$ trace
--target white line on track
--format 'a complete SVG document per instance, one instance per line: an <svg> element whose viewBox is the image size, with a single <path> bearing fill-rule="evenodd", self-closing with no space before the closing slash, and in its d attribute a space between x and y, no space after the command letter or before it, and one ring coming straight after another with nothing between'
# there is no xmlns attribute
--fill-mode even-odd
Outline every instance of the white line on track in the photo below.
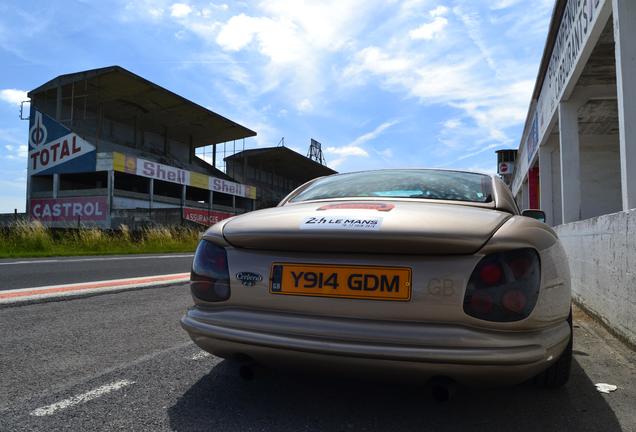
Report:
<svg viewBox="0 0 636 432"><path fill-rule="evenodd" d="M56 263L60 262L64 263L75 262L108 261L127 260L152 259L159 259L182 258L193 257L193 254L180 254L178 255L167 255L145 256L134 256L134 255L122 257L103 257L68 259L42 259L26 260L7 262L0 262L0 266L45 263Z"/></svg>
<svg viewBox="0 0 636 432"><path fill-rule="evenodd" d="M30 414L34 416L44 416L51 415L60 410L68 408L76 405L81 404L127 386L134 384L134 381L124 380L120 380L97 388L89 391L55 403L50 405L35 409Z"/></svg>
<svg viewBox="0 0 636 432"><path fill-rule="evenodd" d="M192 360L200 360L208 357L212 355L211 354L207 352L204 351L200 351L192 356L191 359Z"/></svg>

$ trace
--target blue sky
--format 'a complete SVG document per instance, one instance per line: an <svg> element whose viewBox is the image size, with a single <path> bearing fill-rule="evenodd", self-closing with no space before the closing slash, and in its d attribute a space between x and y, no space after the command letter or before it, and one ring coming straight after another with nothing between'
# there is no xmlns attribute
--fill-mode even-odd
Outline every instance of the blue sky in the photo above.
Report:
<svg viewBox="0 0 636 432"><path fill-rule="evenodd" d="M311 137L322 143L328 165L340 171L394 167L451 167L494 171L496 149L518 145L546 36L553 0L330 0L318 1L276 0L251 2L167 1L2 1L0 7L0 213L25 208L27 122L18 119L19 101L25 99L25 93L57 75L117 64L255 130L259 135L246 141L246 147L275 146L283 136L287 146L305 154Z"/></svg>

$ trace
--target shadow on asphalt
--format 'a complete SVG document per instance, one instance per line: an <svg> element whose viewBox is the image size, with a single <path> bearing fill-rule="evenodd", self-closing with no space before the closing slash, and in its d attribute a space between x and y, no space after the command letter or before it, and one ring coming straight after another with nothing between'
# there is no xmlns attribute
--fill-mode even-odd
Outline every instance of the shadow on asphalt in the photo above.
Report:
<svg viewBox="0 0 636 432"><path fill-rule="evenodd" d="M557 390L539 389L530 384L494 389L478 389L459 387L453 400L441 404L433 401L427 388L411 385L382 383L349 378L302 375L272 371L249 382L239 379L235 362L225 361L218 364L186 392L168 411L172 430L190 430L243 431L253 430L296 431L350 431L359 430L380 431L423 430L446 431L480 430L489 431L621 431L620 426L613 412L575 359L573 363L571 380L565 388Z"/></svg>

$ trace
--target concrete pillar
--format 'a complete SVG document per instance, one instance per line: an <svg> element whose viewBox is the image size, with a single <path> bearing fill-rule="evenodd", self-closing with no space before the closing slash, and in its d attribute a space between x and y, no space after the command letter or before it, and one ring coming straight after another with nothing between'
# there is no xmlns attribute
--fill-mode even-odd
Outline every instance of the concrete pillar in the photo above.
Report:
<svg viewBox="0 0 636 432"><path fill-rule="evenodd" d="M529 200L529 208L536 209L540 208L540 204L539 201L540 197L539 182L539 170L536 166L528 170L528 178Z"/></svg>
<svg viewBox="0 0 636 432"><path fill-rule="evenodd" d="M524 210L529 209L530 204L529 201L529 187L528 180L526 177L522 186L522 195L521 210Z"/></svg>
<svg viewBox="0 0 636 432"><path fill-rule="evenodd" d="M562 211L563 223L567 223L580 220L581 206L580 173L580 152L578 122L578 115L577 113L579 104L572 102L561 102L558 107L559 121L561 165L561 177Z"/></svg>
<svg viewBox="0 0 636 432"><path fill-rule="evenodd" d="M52 197L54 198L58 198L59 194L60 186L60 174L55 173L54 175L53 173L53 184Z"/></svg>
<svg viewBox="0 0 636 432"><path fill-rule="evenodd" d="M554 226L562 224L562 220L561 183L560 154L558 135L555 139L555 146L553 148L551 161L552 165L552 174L553 206Z"/></svg>
<svg viewBox="0 0 636 432"><path fill-rule="evenodd" d="M152 217L152 212L154 196L154 179L150 178L149 181L149 213Z"/></svg>
<svg viewBox="0 0 636 432"><path fill-rule="evenodd" d="M114 172L115 171L111 170L107 172L107 190L109 206L109 217L112 213L113 202L114 190L115 187L114 182Z"/></svg>
<svg viewBox="0 0 636 432"><path fill-rule="evenodd" d="M544 145L539 148L539 168L540 172L539 176L540 202L540 209L544 211L546 215L546 223L550 225L554 225L553 199L552 180L552 149L549 147Z"/></svg>
<svg viewBox="0 0 636 432"><path fill-rule="evenodd" d="M622 204L623 210L636 209L636 78L636 28L636 2L632 0L612 0L615 47L616 71L618 106L620 149L621 183L622 193Z"/></svg>

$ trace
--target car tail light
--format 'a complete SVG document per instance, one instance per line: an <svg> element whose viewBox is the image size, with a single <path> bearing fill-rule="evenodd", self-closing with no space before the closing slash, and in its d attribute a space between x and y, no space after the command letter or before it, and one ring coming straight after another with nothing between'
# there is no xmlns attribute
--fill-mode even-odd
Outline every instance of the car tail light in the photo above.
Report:
<svg viewBox="0 0 636 432"><path fill-rule="evenodd" d="M505 322L517 321L526 318L535 307L540 289L540 260L536 250L529 248L525 248L491 254L481 259L474 270L469 280L464 300L464 310L468 315L488 321Z"/></svg>
<svg viewBox="0 0 636 432"><path fill-rule="evenodd" d="M201 300L213 302L227 300L230 296L230 281L227 259L227 255L225 249L203 239L199 244L196 250L193 261L190 280L190 284L192 295Z"/></svg>

